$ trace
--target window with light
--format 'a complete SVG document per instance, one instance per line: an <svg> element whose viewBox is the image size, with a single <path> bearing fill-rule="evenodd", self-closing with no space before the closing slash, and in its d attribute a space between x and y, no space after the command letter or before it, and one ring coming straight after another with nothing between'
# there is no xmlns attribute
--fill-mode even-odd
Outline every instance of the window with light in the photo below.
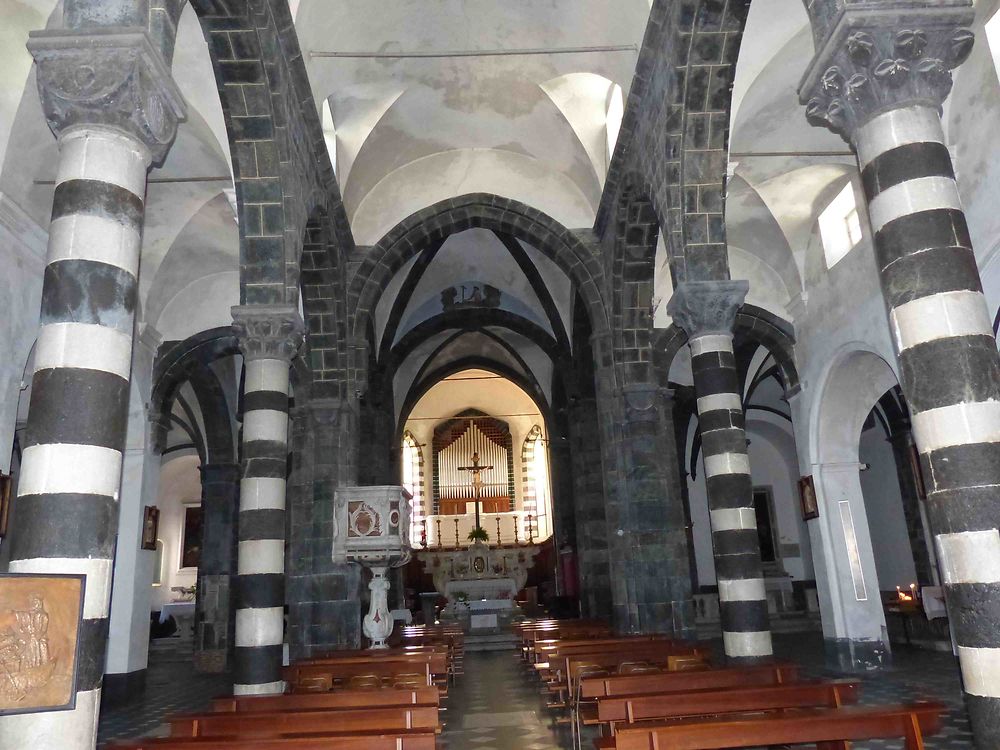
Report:
<svg viewBox="0 0 1000 750"><path fill-rule="evenodd" d="M862 240L862 233L853 184L850 181L819 216L819 226L827 268L831 268L851 251Z"/></svg>
<svg viewBox="0 0 1000 750"><path fill-rule="evenodd" d="M410 533L411 545L420 546L424 518L422 457L420 447L411 433L407 432L403 437L401 462L402 466L402 486L412 495Z"/></svg>

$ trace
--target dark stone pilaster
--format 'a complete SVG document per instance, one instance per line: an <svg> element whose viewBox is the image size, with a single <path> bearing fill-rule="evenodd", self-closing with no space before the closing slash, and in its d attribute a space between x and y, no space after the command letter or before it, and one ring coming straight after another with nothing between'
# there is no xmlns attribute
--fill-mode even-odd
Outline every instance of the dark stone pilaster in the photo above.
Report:
<svg viewBox="0 0 1000 750"><path fill-rule="evenodd" d="M920 491L919 479L916 474L910 458L913 445L913 437L909 429L901 432L894 432L888 439L893 452L901 495L903 510L918 582L922 585L934 585L935 581L932 571L933 567L926 540L920 506L924 499Z"/></svg>
<svg viewBox="0 0 1000 750"><path fill-rule="evenodd" d="M582 397L570 406L569 429L573 475L576 540L580 586L581 611L584 616L606 618L611 616L611 583L608 559L608 528L605 516L601 453L596 400L592 397Z"/></svg>
<svg viewBox="0 0 1000 750"><path fill-rule="evenodd" d="M356 402L338 399L312 399L309 405L293 416L299 426L293 427L293 470L289 482L289 501L290 525L288 590L290 655L292 659L309 658L332 650L360 648L361 643L361 566L333 562L333 541L334 491L338 485L355 483L356 467L351 446L357 439Z"/></svg>
<svg viewBox="0 0 1000 750"><path fill-rule="evenodd" d="M235 608L231 606L232 579L236 572L236 533L239 504L240 467L236 464L207 464L201 467L203 528L201 549L202 553L198 570L195 623L194 665L199 672L217 673L226 672L230 665L234 646Z"/></svg>

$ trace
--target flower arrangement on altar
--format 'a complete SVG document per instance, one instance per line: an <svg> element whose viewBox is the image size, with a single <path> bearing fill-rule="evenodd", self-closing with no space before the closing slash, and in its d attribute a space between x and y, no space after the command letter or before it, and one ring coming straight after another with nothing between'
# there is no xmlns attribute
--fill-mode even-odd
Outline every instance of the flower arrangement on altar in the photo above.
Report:
<svg viewBox="0 0 1000 750"><path fill-rule="evenodd" d="M484 543L489 541L489 535L487 531L480 526L475 526L469 533L467 538L471 541L480 541Z"/></svg>

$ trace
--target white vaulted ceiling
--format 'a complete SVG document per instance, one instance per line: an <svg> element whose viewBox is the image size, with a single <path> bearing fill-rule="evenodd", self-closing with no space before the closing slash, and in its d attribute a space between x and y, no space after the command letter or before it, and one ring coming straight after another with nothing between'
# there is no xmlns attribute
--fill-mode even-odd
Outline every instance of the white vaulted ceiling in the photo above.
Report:
<svg viewBox="0 0 1000 750"><path fill-rule="evenodd" d="M553 0L544 4L527 0L472 4L459 0L386 0L373 13L371 3L304 0L297 5L296 26L317 103L328 101L335 137L338 178L357 243L374 244L387 230L414 211L444 199L472 192L491 192L535 206L569 227L591 226L607 168L608 111L616 84L627 95L649 11L649 0Z"/></svg>

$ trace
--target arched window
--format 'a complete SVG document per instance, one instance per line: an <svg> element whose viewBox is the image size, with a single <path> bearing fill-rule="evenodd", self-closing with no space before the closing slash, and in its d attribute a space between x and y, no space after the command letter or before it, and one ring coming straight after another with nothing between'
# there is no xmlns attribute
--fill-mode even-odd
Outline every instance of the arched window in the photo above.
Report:
<svg viewBox="0 0 1000 750"><path fill-rule="evenodd" d="M524 476L523 493L523 509L525 517L525 537L529 536L527 532L528 516L530 516L534 539L538 540L548 538L552 532L550 524L551 494L548 461L543 432L540 425L533 426L525 440L522 451L522 464Z"/></svg>
<svg viewBox="0 0 1000 750"><path fill-rule="evenodd" d="M425 516L423 499L424 491L423 457L419 445L414 437L410 432L405 432L402 443L402 486L412 494L412 509L410 531L410 538L412 546L419 546L423 529L423 521Z"/></svg>

